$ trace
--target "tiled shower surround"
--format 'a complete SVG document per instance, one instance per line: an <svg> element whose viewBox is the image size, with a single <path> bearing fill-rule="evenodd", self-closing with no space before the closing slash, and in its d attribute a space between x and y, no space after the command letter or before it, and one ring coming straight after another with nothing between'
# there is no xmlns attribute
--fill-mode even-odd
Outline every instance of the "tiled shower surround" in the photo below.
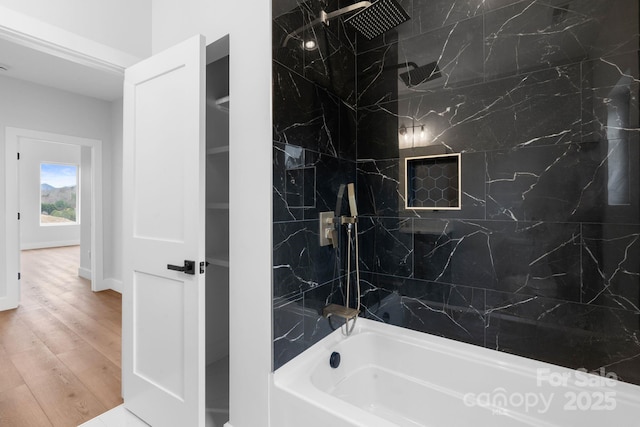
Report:
<svg viewBox="0 0 640 427"><path fill-rule="evenodd" d="M638 0L482 1L409 0L399 1L413 19L371 42L364 40L338 18L325 28L320 24L282 46L286 35L318 16L320 10L332 11L354 2L273 0L274 221L273 225L274 369L279 367L330 332L333 325L319 315L324 304L342 301L340 282L344 275L345 237L342 229L341 253L319 245L318 214L334 210L340 183L357 182L362 298L366 317L457 340L573 368L604 369L631 383L640 384L640 256L639 51ZM461 154L462 209L445 211L405 210L404 205L404 158L444 151ZM398 75L435 61L442 76L408 88ZM316 38L318 50L303 50L301 38Z"/></svg>

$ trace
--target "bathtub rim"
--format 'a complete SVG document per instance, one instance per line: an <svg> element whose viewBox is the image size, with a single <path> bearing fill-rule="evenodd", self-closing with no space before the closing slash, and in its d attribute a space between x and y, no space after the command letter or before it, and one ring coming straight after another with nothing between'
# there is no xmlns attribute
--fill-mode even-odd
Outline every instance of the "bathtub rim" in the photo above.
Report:
<svg viewBox="0 0 640 427"><path fill-rule="evenodd" d="M575 373L576 369L569 368L512 354L401 327L359 317L351 337L343 336L340 327L283 365L272 373L273 385L299 395L298 391L304 391L311 394L300 397L317 406L316 401L304 398L310 396L331 396L330 394L316 387L311 380L311 375L317 365L327 358L338 343L358 335L367 334L380 334L401 342L422 347L429 351L434 351L471 362L519 375L525 378L536 379L536 369L546 368L555 373ZM615 379L616 399L640 409L640 386ZM590 386L588 390L599 391L606 391L612 388L604 386ZM582 390L574 385L568 385L568 389ZM597 379L599 376L589 373L584 373ZM343 401L349 408L354 406Z"/></svg>

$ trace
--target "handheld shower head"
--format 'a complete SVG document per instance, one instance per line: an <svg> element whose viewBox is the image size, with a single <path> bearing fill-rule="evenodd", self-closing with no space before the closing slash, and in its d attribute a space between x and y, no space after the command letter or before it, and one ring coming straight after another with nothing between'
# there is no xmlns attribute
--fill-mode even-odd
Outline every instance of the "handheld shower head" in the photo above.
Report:
<svg viewBox="0 0 640 427"><path fill-rule="evenodd" d="M408 14L396 0L377 0L367 7L359 11L344 21L349 23L360 33L366 38L370 40L394 28L410 19Z"/></svg>
<svg viewBox="0 0 640 427"><path fill-rule="evenodd" d="M355 192L355 188L354 183L348 183L347 187L348 191L348 195L350 210L351 216L355 218L356 217L358 216L357 206L356 201Z"/></svg>

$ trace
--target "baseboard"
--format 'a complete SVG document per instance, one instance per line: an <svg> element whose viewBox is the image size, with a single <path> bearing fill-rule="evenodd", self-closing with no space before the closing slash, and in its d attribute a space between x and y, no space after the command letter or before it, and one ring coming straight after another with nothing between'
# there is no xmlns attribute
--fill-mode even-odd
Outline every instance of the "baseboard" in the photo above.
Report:
<svg viewBox="0 0 640 427"><path fill-rule="evenodd" d="M123 290L123 285L122 281L113 278L103 279L104 286L105 284L105 289L110 289L121 294L122 294Z"/></svg>
<svg viewBox="0 0 640 427"><path fill-rule="evenodd" d="M20 245L20 249L23 250L39 249L59 247L70 246L76 246L80 245L80 240L71 240L69 241L57 241L49 242L29 243L25 243Z"/></svg>
<svg viewBox="0 0 640 427"><path fill-rule="evenodd" d="M5 297L1 298L0 299L0 311L2 311L14 309L18 307L18 305L15 305L15 301L10 304L9 303L9 298Z"/></svg>
<svg viewBox="0 0 640 427"><path fill-rule="evenodd" d="M86 268L80 267L78 270L78 276L85 279L90 280L92 279L91 274L91 270Z"/></svg>

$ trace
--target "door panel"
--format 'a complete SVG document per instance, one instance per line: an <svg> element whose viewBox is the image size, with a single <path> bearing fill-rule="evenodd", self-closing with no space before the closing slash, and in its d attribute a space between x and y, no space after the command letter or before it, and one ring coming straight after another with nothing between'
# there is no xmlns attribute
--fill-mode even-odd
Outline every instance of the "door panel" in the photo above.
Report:
<svg viewBox="0 0 640 427"><path fill-rule="evenodd" d="M143 273L135 272L133 282L134 314L133 325L134 361L134 374L143 378L155 386L180 399L184 399L184 346L177 346L167 347L164 342L180 342L184 332L184 288L189 285L183 281L164 278Z"/></svg>
<svg viewBox="0 0 640 427"><path fill-rule="evenodd" d="M123 390L125 407L154 427L177 426L199 427L204 425L205 370L204 337L204 277L197 264L204 260L205 172L204 114L205 108L205 50L203 37L198 36L131 67L125 72L123 173L125 186L124 190L123 311ZM167 269L168 264L181 266L186 259L196 261L196 271L193 275Z"/></svg>
<svg viewBox="0 0 640 427"><path fill-rule="evenodd" d="M181 82L188 78L188 70L183 66L137 84L136 93L135 117L138 122L135 131L135 176L134 186L136 193L134 200L134 232L136 237L143 237L180 242L184 241L183 216L185 184L191 186L195 183L186 183L185 173L169 173L176 170L176 166L188 166L190 152L183 148L182 126L176 124L176 105L184 105L189 102L188 93L180 90ZM165 143L158 147L161 140Z"/></svg>

